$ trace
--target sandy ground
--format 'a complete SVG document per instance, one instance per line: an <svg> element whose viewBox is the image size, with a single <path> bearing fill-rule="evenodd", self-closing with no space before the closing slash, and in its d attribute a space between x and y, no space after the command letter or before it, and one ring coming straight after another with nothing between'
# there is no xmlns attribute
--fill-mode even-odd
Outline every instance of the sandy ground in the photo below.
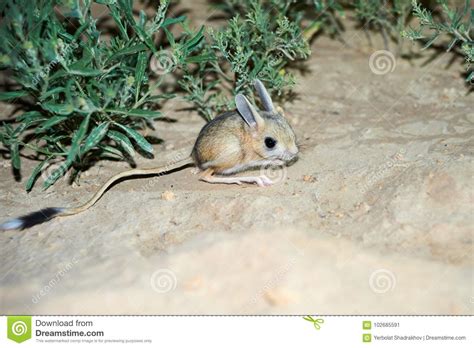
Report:
<svg viewBox="0 0 474 348"><path fill-rule="evenodd" d="M474 314L473 233L473 184L474 94L468 95L460 77L463 68L457 63L449 65L451 54L441 54L426 64L430 54L413 62L397 59L386 74L375 74L369 66L369 58L373 52L360 32L348 32L345 39L358 49L345 48L341 43L322 37L314 42L312 58L307 62L307 72L298 78L297 100L283 105L303 147L300 161L285 170L264 172L278 182L272 187L210 185L199 181L190 168L164 177L129 180L116 185L89 211L81 215L57 220L23 231L0 233L0 312L39 314L123 314L280 314L284 313L357 314ZM0 168L0 220L47 206L73 206L85 200L111 175L128 168L126 163L101 162L83 174L76 185L68 185L64 179L44 193L39 189L42 177L33 193L24 193L24 183L13 180L8 160ZM182 111L183 105L172 100L166 107L176 123L157 123L154 134L165 141L156 147L156 157L153 161L137 158L138 166L150 166L167 162L176 151L188 147L204 123L193 111ZM25 178L36 163L24 159ZM205 16L205 9L196 16Z"/></svg>

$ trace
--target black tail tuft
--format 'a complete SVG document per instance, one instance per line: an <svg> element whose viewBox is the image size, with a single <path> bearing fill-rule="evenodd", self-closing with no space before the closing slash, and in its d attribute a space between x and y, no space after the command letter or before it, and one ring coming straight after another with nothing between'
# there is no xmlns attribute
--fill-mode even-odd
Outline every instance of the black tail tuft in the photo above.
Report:
<svg viewBox="0 0 474 348"><path fill-rule="evenodd" d="M35 225L40 224L49 220L53 218L60 213L64 211L64 208L47 208L7 221L0 225L0 230L9 230L22 229L29 228Z"/></svg>

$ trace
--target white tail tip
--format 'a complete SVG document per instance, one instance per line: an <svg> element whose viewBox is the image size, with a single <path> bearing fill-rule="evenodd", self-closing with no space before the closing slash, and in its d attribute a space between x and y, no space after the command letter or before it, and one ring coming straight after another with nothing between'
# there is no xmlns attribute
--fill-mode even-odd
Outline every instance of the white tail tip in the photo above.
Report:
<svg viewBox="0 0 474 348"><path fill-rule="evenodd" d="M23 220L19 219L14 219L7 221L0 225L0 230L14 230L22 228L23 224Z"/></svg>

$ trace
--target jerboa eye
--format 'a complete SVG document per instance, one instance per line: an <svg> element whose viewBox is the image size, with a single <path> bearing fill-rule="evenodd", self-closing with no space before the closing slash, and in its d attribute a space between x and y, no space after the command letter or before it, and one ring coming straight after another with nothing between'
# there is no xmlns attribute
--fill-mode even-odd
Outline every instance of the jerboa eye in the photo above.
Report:
<svg viewBox="0 0 474 348"><path fill-rule="evenodd" d="M266 147L270 149L274 148L277 142L274 138L270 137L266 137L264 140L265 144Z"/></svg>

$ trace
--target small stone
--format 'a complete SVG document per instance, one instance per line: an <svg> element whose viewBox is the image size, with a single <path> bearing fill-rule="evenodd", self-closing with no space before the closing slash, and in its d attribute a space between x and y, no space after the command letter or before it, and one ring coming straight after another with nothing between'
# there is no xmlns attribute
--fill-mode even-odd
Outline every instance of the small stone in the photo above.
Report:
<svg viewBox="0 0 474 348"><path fill-rule="evenodd" d="M287 305L290 303L294 302L294 300L292 294L287 291L285 291L281 289L271 289L264 292L263 297L268 304L272 306L282 306Z"/></svg>
<svg viewBox="0 0 474 348"><path fill-rule="evenodd" d="M189 291L194 291L198 290L203 287L203 280L201 276L196 276L183 284L184 288Z"/></svg>
<svg viewBox="0 0 474 348"><path fill-rule="evenodd" d="M357 204L356 207L357 210L363 213L366 213L370 211L371 210L371 206L365 202L361 202Z"/></svg>
<svg viewBox="0 0 474 348"><path fill-rule="evenodd" d="M275 209L275 213L278 214L283 214L285 210L281 207L276 207Z"/></svg>
<svg viewBox="0 0 474 348"><path fill-rule="evenodd" d="M174 200L175 198L175 194L171 191L164 191L161 196L162 199L168 201Z"/></svg>
<svg viewBox="0 0 474 348"><path fill-rule="evenodd" d="M311 175L305 175L304 174L303 179L304 182L308 182L312 183L316 182L316 178L315 178Z"/></svg>

